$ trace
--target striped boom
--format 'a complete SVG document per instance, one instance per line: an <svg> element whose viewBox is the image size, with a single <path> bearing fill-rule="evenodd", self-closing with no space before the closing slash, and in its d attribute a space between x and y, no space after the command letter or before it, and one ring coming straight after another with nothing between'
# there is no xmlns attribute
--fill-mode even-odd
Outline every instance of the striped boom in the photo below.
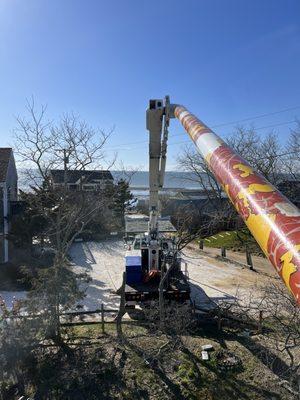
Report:
<svg viewBox="0 0 300 400"><path fill-rule="evenodd" d="M300 210L295 206L261 175L257 172L206 125L182 106L176 105L174 109L174 113L184 127L195 144L199 152L205 159L210 169L214 174L238 212L243 219L264 253L270 261L288 288L293 294L298 304L300 303Z"/></svg>

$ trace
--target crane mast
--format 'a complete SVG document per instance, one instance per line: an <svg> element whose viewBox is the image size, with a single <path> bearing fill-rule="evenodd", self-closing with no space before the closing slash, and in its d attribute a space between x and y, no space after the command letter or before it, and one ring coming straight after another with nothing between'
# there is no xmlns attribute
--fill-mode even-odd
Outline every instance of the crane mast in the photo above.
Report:
<svg viewBox="0 0 300 400"><path fill-rule="evenodd" d="M154 100L150 100L148 109L146 113L147 129L149 132L149 218L148 235L149 257L149 270L158 270L159 266L159 252L161 248L161 244L159 232L158 219L160 214L159 203L159 190L163 187L166 164L166 159L169 121L170 115L170 107L169 98L167 95L164 100L160 99Z"/></svg>
<svg viewBox="0 0 300 400"><path fill-rule="evenodd" d="M163 121L164 109L163 100L151 100L147 112L147 128L149 131L149 230L148 232L151 239L158 239L158 225L159 203L159 192L161 181L161 172L160 168L161 164L162 149L161 140Z"/></svg>

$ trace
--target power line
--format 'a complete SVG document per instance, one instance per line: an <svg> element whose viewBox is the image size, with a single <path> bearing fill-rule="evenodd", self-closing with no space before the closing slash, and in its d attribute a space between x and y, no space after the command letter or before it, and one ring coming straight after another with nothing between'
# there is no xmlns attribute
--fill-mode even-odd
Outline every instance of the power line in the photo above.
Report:
<svg viewBox="0 0 300 400"><path fill-rule="evenodd" d="M291 120L293 121L288 121L280 123L270 125L256 128L254 129L257 130L266 129L275 127L289 124L294 123L295 123L295 120ZM173 145L182 144L187 143L185 144L190 144L190 141L185 140L185 141L176 142L174 143L170 143L169 146Z"/></svg>
<svg viewBox="0 0 300 400"><path fill-rule="evenodd" d="M287 108L269 113L261 114L251 117L249 117L242 119L233 121L219 124L216 124L209 127L213 128L227 126L244 122L262 118L265 117L275 115L286 112L295 110L300 109L300 106L297 106L293 107ZM139 141L123 143L116 145L108 147L108 149L116 148L117 149L121 146L126 146L143 143L148 143L148 141L146 140L141 140ZM170 137L182 136L186 133L181 133L177 134L172 134L168 136ZM255 128L258 129L264 129L264 127L260 127L262 128ZM287 123L282 123L282 125L286 124ZM279 125L275 124L274 127Z"/></svg>
<svg viewBox="0 0 300 400"><path fill-rule="evenodd" d="M259 161L262 161L269 158L269 159L272 158L276 158L288 155L294 154L298 155L300 154L300 150L296 150L294 151L290 151L283 153L279 154L269 155L269 156L267 155L263 158L256 159Z"/></svg>
<svg viewBox="0 0 300 400"><path fill-rule="evenodd" d="M252 120L262 118L268 116L275 115L281 113L295 110L300 108L300 106L296 106L296 107L287 108L285 109L269 113L258 115L254 117L250 117L242 119L235 121L230 122L216 125L213 127L220 127L235 124Z"/></svg>
<svg viewBox="0 0 300 400"><path fill-rule="evenodd" d="M259 130L272 128L285 125L291 124L296 122L296 120L290 120L292 121L288 121L274 124L261 127L255 128L255 130ZM180 144L189 144L192 142L185 140L183 141L182 141L171 143L168 144L168 147ZM144 149L144 146L140 146L136 147L132 147L128 149L119 149L122 150L135 150ZM141 141L139 142L134 142L137 143L148 143L148 141ZM168 137L172 137L180 135L178 134L176 135L171 135ZM118 146L116 149L109 151L116 151L118 150ZM187 133L182 133L184 134L179 134L182 135L187 135ZM126 145L130 145L132 143L127 143ZM123 144L124 145L125 147L125 144ZM123 145L118 145L121 146Z"/></svg>

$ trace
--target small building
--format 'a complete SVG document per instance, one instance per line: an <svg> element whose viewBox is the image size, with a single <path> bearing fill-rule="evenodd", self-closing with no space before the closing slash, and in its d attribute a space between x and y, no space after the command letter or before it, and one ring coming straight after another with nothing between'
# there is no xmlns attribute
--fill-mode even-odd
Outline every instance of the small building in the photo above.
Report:
<svg viewBox="0 0 300 400"><path fill-rule="evenodd" d="M179 210L185 208L190 209L197 208L203 214L208 216L215 213L216 209L220 209L224 203L227 203L227 196L223 193L218 197L211 191L186 189L184 190L180 190L174 195L170 196L167 200L164 208L162 212L162 216L174 216Z"/></svg>
<svg viewBox="0 0 300 400"><path fill-rule="evenodd" d="M10 230L11 214L11 204L17 201L18 193L18 177L14 157L13 152L11 148L0 148L0 200L1 204L0 223L0 262L3 263L8 262L10 258L9 255L9 246L8 235Z"/></svg>
<svg viewBox="0 0 300 400"><path fill-rule="evenodd" d="M204 233L212 233L208 230L213 227L215 229L217 225L220 230L229 228L229 221L234 224L234 220L230 217L232 212L232 208L229 204L225 193L220 193L219 198L213 191L191 190L184 189L179 191L174 195L167 198L163 205L161 215L165 217L169 216L174 226L178 228L185 225L187 220L188 222L187 229L194 230L198 230L202 229ZM222 214L223 218L218 217Z"/></svg>
<svg viewBox="0 0 300 400"><path fill-rule="evenodd" d="M68 171L54 169L50 171L49 177L50 183L54 188L62 188L66 185L69 191L96 191L100 190L104 188L108 185L113 183L113 177L110 171L106 170L66 170Z"/></svg>

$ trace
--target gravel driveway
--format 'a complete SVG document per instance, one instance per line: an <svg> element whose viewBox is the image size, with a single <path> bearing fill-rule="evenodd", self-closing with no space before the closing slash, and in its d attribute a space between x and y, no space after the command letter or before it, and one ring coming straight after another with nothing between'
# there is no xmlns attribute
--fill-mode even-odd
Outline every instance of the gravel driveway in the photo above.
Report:
<svg viewBox="0 0 300 400"><path fill-rule="evenodd" d="M272 268L264 268L265 273L257 272L215 259L200 253L195 249L185 248L183 259L188 265L192 300L203 307L209 307L212 301L216 303L225 299L234 299L236 295L241 296L249 296L251 292L257 295L261 285L266 285L279 279L272 275ZM83 242L73 244L70 252L74 265L75 271L88 273L93 280L83 287L86 291L86 296L81 304L85 310L94 310L100 308L102 302L106 308L119 308L119 296L114 293L121 286L125 252L123 241L118 239L111 239L103 242ZM0 292L6 303L10 307L14 296L19 299L26 297L26 292Z"/></svg>
<svg viewBox="0 0 300 400"><path fill-rule="evenodd" d="M91 310L99 308L102 302L107 308L116 308L119 304L119 297L114 293L121 285L124 262L125 251L122 240L112 239L102 242L89 242L75 243L71 249L71 256L77 271L85 271L91 276L92 280L86 287L86 298L82 301L83 308ZM220 263L219 263L195 252L188 250L184 259L188 264L192 298L195 302L203 307L210 307L211 301L207 295L212 296L213 300L216 302L225 298L230 299L235 291L234 287L228 291L219 286L220 281L232 278L237 271L237 267L223 265L220 269ZM216 287L213 282L217 283Z"/></svg>
<svg viewBox="0 0 300 400"><path fill-rule="evenodd" d="M111 239L103 242L88 242L74 243L71 248L70 255L75 266L75 270L79 272L87 272L93 280L85 286L86 292L86 296L82 303L84 309L89 310L100 308L102 302L108 308L116 308L119 304L119 297L114 292L121 286L122 280L122 273L124 270L124 258L125 252L122 240Z"/></svg>

